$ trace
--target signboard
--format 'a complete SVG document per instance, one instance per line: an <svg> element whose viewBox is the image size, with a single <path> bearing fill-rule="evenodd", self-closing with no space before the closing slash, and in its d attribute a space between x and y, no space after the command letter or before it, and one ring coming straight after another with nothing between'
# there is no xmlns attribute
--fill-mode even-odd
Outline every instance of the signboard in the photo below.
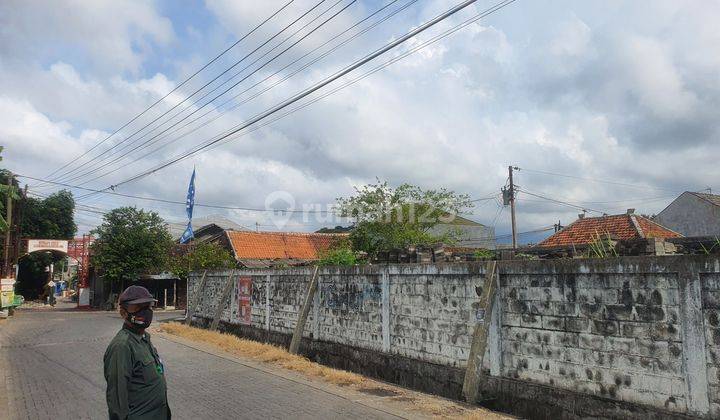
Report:
<svg viewBox="0 0 720 420"><path fill-rule="evenodd" d="M14 290L15 278L4 278L0 280L0 307L5 308L13 305L14 301Z"/></svg>
<svg viewBox="0 0 720 420"><path fill-rule="evenodd" d="M3 291L1 292L0 293L0 307L2 308L6 308L12 306L14 302L14 292L12 291Z"/></svg>
<svg viewBox="0 0 720 420"><path fill-rule="evenodd" d="M240 323L246 325L251 325L252 321L251 315L252 311L252 305L251 301L252 291L252 277L241 277L237 279L236 295L236 299L238 307L238 318Z"/></svg>
<svg viewBox="0 0 720 420"><path fill-rule="evenodd" d="M27 252L30 253L37 251L45 250L50 251L57 251L65 253L69 252L68 251L68 240L57 240L37 239L35 240L28 240L28 248Z"/></svg>
<svg viewBox="0 0 720 420"><path fill-rule="evenodd" d="M1 279L0 280L0 291L13 291L14 289L15 279L13 278L3 278Z"/></svg>

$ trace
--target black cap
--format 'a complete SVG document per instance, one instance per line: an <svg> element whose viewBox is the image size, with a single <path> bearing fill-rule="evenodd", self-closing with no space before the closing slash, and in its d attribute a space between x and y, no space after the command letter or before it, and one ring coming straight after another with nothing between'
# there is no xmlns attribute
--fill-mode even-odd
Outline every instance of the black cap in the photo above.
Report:
<svg viewBox="0 0 720 420"><path fill-rule="evenodd" d="M156 301L147 289L141 286L136 285L132 285L127 288L120 294L119 299L119 303L122 305L147 303L156 302Z"/></svg>

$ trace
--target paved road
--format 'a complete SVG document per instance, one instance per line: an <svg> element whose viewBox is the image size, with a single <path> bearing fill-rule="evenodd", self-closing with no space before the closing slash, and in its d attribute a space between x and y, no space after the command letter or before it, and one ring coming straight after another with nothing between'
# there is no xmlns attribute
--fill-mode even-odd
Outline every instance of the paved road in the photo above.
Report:
<svg viewBox="0 0 720 420"><path fill-rule="evenodd" d="M102 359L106 346L120 327L119 315L107 312L78 312L60 304L55 310L18 310L15 317L0 324L0 419L106 419L105 384L102 372ZM389 414L327 392L170 341L157 336L152 339L166 363L169 392L168 397L175 419L299 418L396 418ZM162 320L179 314L157 312L156 319Z"/></svg>

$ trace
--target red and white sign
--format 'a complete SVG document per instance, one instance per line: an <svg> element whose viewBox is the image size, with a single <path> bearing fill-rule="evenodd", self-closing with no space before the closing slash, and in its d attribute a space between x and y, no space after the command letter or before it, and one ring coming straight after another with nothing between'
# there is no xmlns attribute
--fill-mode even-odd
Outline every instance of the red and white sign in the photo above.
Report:
<svg viewBox="0 0 720 420"><path fill-rule="evenodd" d="M252 313L252 305L251 301L252 293L252 277L239 277L237 283L236 292L236 296L238 307L238 318L240 323L246 325L251 325L252 321L251 315Z"/></svg>
<svg viewBox="0 0 720 420"><path fill-rule="evenodd" d="M68 250L68 240L57 240L38 239L34 240L28 240L28 254L37 251L56 251L61 252L67 254Z"/></svg>

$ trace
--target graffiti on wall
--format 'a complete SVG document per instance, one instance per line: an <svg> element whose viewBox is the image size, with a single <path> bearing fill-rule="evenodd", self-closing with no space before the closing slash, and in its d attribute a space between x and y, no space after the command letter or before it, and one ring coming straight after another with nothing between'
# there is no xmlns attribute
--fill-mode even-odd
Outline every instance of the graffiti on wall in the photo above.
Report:
<svg viewBox="0 0 720 420"><path fill-rule="evenodd" d="M364 311L366 303L379 304L382 292L379 284L368 284L360 285L353 283L348 283L339 286L335 283L329 283L321 285L321 291L320 301L322 306L329 309L337 309L345 311Z"/></svg>
<svg viewBox="0 0 720 420"><path fill-rule="evenodd" d="M237 281L237 287L235 288L236 294L236 300L238 307L238 320L240 324L251 325L252 321L251 317L252 311L252 305L251 301L252 297L252 277L240 277Z"/></svg>

